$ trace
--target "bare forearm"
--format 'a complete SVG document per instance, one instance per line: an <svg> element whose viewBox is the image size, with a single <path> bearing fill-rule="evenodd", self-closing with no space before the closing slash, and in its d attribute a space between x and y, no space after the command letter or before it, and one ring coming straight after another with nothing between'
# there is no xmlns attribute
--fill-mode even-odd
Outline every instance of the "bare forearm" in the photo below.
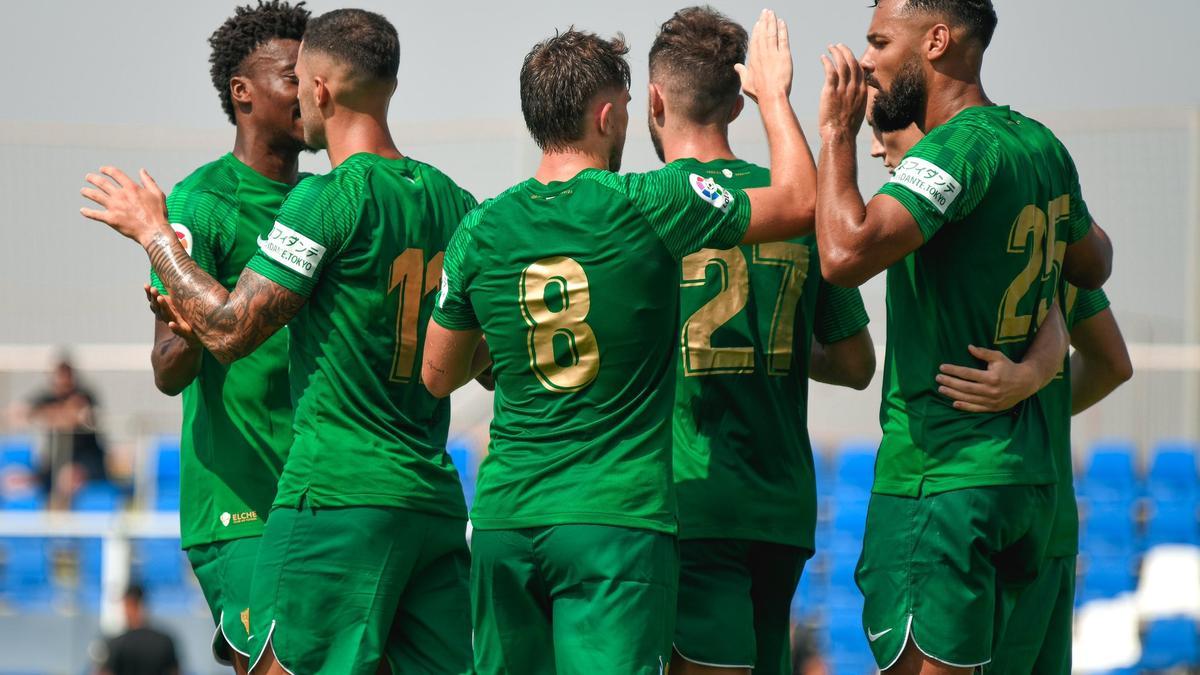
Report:
<svg viewBox="0 0 1200 675"><path fill-rule="evenodd" d="M1072 414L1077 414L1097 403L1133 376L1133 367L1128 350L1112 310L1106 309L1076 324L1071 330L1070 338L1077 351L1071 357Z"/></svg>
<svg viewBox="0 0 1200 675"><path fill-rule="evenodd" d="M191 345L185 340L173 334L162 322L156 321L156 340L151 352L151 361L156 387L163 393L169 396L177 395L192 382L199 372L203 348Z"/></svg>
<svg viewBox="0 0 1200 675"><path fill-rule="evenodd" d="M1033 387L1029 394L1035 393L1051 381L1061 369L1069 344L1069 338L1057 300L1051 307L1047 317L1038 328L1034 339L1022 360L1022 365L1030 367L1033 377Z"/></svg>
<svg viewBox="0 0 1200 675"><path fill-rule="evenodd" d="M783 239L810 234L814 228L817 179L816 165L802 128L787 97L783 94L769 98L759 100L760 110L770 149L772 186L786 191L785 201L798 217L789 231L779 234Z"/></svg>
<svg viewBox="0 0 1200 675"><path fill-rule="evenodd" d="M1071 358L1071 400L1072 416L1089 408L1105 398L1129 378L1109 368L1095 363L1077 351Z"/></svg>
<svg viewBox="0 0 1200 675"><path fill-rule="evenodd" d="M298 312L306 298L281 287L248 269L243 271L234 291L230 292L198 266L183 250L176 237L159 232L146 244L151 263L166 287L178 312L191 326L204 347L223 363L229 363L250 353Z"/></svg>
<svg viewBox="0 0 1200 675"><path fill-rule="evenodd" d="M845 339L826 345L814 339L812 343L809 376L813 380L828 384L862 390L870 384L876 369L876 363L874 345L868 329L864 329Z"/></svg>
<svg viewBox="0 0 1200 675"><path fill-rule="evenodd" d="M862 228L866 218L866 207L858 188L855 136L845 130L823 132L818 173L816 223L816 233L823 270L827 269L834 273L825 277L837 283L848 285L846 275L838 274L864 245Z"/></svg>

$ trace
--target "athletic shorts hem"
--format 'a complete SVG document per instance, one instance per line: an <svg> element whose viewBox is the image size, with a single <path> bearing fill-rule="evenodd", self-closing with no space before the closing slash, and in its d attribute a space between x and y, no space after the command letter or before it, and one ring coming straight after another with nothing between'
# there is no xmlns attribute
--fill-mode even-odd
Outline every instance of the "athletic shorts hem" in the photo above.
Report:
<svg viewBox="0 0 1200 675"><path fill-rule="evenodd" d="M276 621L272 620L271 626L263 643L263 647L258 656L250 666L248 672L253 672L268 648L271 650L277 664L286 672L290 675L295 675L295 671L283 664L274 648L273 637L276 626Z"/></svg>
<svg viewBox="0 0 1200 675"><path fill-rule="evenodd" d="M955 663L932 654L920 646L916 639L915 635L911 631L908 636L919 651L927 657L945 665L956 668L977 668L988 664L993 660L989 658L981 662L969 664L961 664Z"/></svg>
<svg viewBox="0 0 1200 675"><path fill-rule="evenodd" d="M909 614L906 621L904 638L894 657L884 666L877 657L876 660L882 672L894 666L901 656L911 636L911 631L913 615ZM868 643L872 642L870 638L870 632L868 628Z"/></svg>
<svg viewBox="0 0 1200 675"><path fill-rule="evenodd" d="M214 631L211 648L214 659L218 664L231 667L234 665L232 660L224 658L218 651L218 639L231 651L248 658L251 657L249 653L238 649L228 637L224 629L224 622L225 614L223 609L219 617L217 626Z"/></svg>
<svg viewBox="0 0 1200 675"><path fill-rule="evenodd" d="M719 664L706 662L691 658L680 651L677 645L673 643L672 647L678 655L686 661L702 666L713 668L718 668L735 669L744 668L754 670L755 664Z"/></svg>

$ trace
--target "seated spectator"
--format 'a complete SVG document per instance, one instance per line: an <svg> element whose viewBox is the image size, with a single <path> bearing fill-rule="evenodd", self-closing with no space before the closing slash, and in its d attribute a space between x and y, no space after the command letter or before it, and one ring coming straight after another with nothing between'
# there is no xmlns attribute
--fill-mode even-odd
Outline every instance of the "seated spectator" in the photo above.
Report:
<svg viewBox="0 0 1200 675"><path fill-rule="evenodd" d="M96 412L97 401L94 395L78 383L74 369L67 359L63 359L55 367L49 387L29 400L26 415L29 420L42 426L47 432L40 470L43 486L50 494L50 508L69 508L74 495L87 481L107 480L104 448L97 433Z"/></svg>
<svg viewBox="0 0 1200 675"><path fill-rule="evenodd" d="M146 620L143 589L135 584L129 587L123 599L127 627L125 632L108 642L97 675L179 675L179 665L173 640L169 635L146 626Z"/></svg>

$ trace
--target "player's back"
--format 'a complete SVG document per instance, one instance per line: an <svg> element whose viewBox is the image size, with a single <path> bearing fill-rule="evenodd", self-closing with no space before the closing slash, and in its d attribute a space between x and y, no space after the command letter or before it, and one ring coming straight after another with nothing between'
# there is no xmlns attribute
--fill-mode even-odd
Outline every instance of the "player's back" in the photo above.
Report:
<svg viewBox="0 0 1200 675"><path fill-rule="evenodd" d="M998 349L1014 360L1021 360L1054 298L1067 242L1081 237L1090 223L1072 160L1055 136L1040 124L1003 106L971 107L935 129L911 150L881 193L895 197L911 212L925 235L925 244L888 270L889 335L885 369L885 399L881 413L889 459L903 468L898 472L924 476L926 489L940 490L977 484L1053 482L1054 470L1047 451L1046 421L1039 406L1020 406L1012 413L987 415L959 412L937 390L936 375L942 362L979 367L967 350L968 344ZM906 493L919 489L919 483L900 481L889 487L887 474L877 476L877 486ZM907 452L910 445L922 452Z"/></svg>
<svg viewBox="0 0 1200 675"><path fill-rule="evenodd" d="M490 452L481 469L472 520L480 528L583 523L610 524L674 532L675 522L670 470L671 414L680 257L706 236L728 247L740 239L748 221L743 195L736 207L724 191L705 198L682 172L622 176L589 168L570 180L544 185L531 178L485 204L468 216L448 255L457 277L450 285L465 287L473 317L483 329L494 361L496 395ZM443 303L439 318L450 311Z"/></svg>
<svg viewBox="0 0 1200 675"><path fill-rule="evenodd" d="M296 405L294 446L281 479L277 504L297 505L303 499L317 506L358 505L394 506L457 516L464 512L457 475L444 450L449 419L449 401L435 399L418 379L424 334L439 282L445 246L462 216L475 204L473 198L435 168L408 158L390 159L363 153L351 156L330 173L303 181L289 198L252 268L278 281L281 274L308 294L308 301L291 323L291 383Z"/></svg>
<svg viewBox="0 0 1200 675"><path fill-rule="evenodd" d="M737 538L771 541L812 549L816 516L815 479L807 422L808 378L811 342L815 332L827 344L861 331L867 320L858 291L833 287L822 280L814 235L788 241L740 246L727 250L705 249L684 258L680 299L680 335L673 422L674 474L679 497L680 538ZM684 158L667 165L663 170L680 170L711 177L734 189L762 188L770 185L770 170L739 160L698 161Z"/></svg>

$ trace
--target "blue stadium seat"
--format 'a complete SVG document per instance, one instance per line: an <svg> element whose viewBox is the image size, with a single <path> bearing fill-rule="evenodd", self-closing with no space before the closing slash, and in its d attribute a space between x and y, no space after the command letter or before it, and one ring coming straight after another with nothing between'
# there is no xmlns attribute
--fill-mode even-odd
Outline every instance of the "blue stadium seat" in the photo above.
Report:
<svg viewBox="0 0 1200 675"><path fill-rule="evenodd" d="M180 471L180 447L179 438L174 436L161 436L152 443L152 454L155 459L155 482L157 486L173 486L178 490Z"/></svg>
<svg viewBox="0 0 1200 675"><path fill-rule="evenodd" d="M1128 557L1120 556L1116 557L1088 557L1084 574L1077 584L1081 586L1079 593L1080 604L1099 599L1110 599L1134 591L1136 581L1132 570L1131 561Z"/></svg>
<svg viewBox="0 0 1200 675"><path fill-rule="evenodd" d="M159 485L155 491L154 510L170 512L178 511L180 507L180 489L178 485L174 486Z"/></svg>
<svg viewBox="0 0 1200 675"><path fill-rule="evenodd" d="M1135 548L1135 529L1133 501L1091 501L1086 507L1081 529L1081 547L1090 554L1110 557L1120 555L1131 555Z"/></svg>
<svg viewBox="0 0 1200 675"><path fill-rule="evenodd" d="M841 447L835 459L835 484L834 489L835 501L840 502L849 499L868 501L874 476L874 468L877 444L865 442L848 442Z"/></svg>
<svg viewBox="0 0 1200 675"><path fill-rule="evenodd" d="M1193 618L1159 620L1151 623L1143 638L1141 668L1147 670L1158 671L1177 667L1200 666L1200 629Z"/></svg>
<svg viewBox="0 0 1200 675"><path fill-rule="evenodd" d="M78 565L78 586L76 590L80 603L91 610L100 607L102 588L102 542L100 538L92 537L79 539L73 543Z"/></svg>
<svg viewBox="0 0 1200 675"><path fill-rule="evenodd" d="M119 509L123 501L122 495L117 487L105 481L93 481L85 485L75 494L71 508L76 511L93 512L114 512Z"/></svg>
<svg viewBox="0 0 1200 675"><path fill-rule="evenodd" d="M167 538L137 539L131 542L133 562L133 577L142 583L146 589L149 602L156 612L171 613L188 609L195 603L196 593L185 574L186 554L181 550L179 539Z"/></svg>
<svg viewBox="0 0 1200 675"><path fill-rule="evenodd" d="M1134 468L1134 457L1137 451L1132 443L1127 441L1105 441L1093 446L1090 462L1080 486L1082 495L1090 502L1131 502L1138 497L1137 480Z"/></svg>
<svg viewBox="0 0 1200 675"><path fill-rule="evenodd" d="M6 495L3 503L3 508L7 510L18 511L40 511L45 509L47 500L45 494L38 488L24 490L17 494L10 494Z"/></svg>
<svg viewBox="0 0 1200 675"><path fill-rule="evenodd" d="M3 558L3 570L0 576L0 596L10 605L27 610L50 607L54 594L50 584L50 567L49 544L47 539L38 537L10 537L0 539L0 558Z"/></svg>
<svg viewBox="0 0 1200 675"><path fill-rule="evenodd" d="M33 471L33 459L34 440L31 436L23 435L0 436L0 468L11 466L18 466Z"/></svg>
<svg viewBox="0 0 1200 675"><path fill-rule="evenodd" d="M1197 504L1190 500L1180 502L1166 502L1154 503L1152 506L1145 539L1146 548L1163 544L1181 544L1200 545L1200 525L1197 521Z"/></svg>
<svg viewBox="0 0 1200 675"><path fill-rule="evenodd" d="M844 613L831 617L829 625L829 647L828 659L832 674L839 675L864 675L875 672L875 663L861 626L861 614Z"/></svg>
<svg viewBox="0 0 1200 675"><path fill-rule="evenodd" d="M867 503L856 501L839 501L834 503L832 525L834 533L847 535L861 543L864 534L867 510Z"/></svg>
<svg viewBox="0 0 1200 675"><path fill-rule="evenodd" d="M1146 483L1146 493L1152 500L1166 502L1200 502L1200 477L1197 472L1197 458L1200 454L1200 446L1194 443L1177 441L1161 443L1157 446Z"/></svg>
<svg viewBox="0 0 1200 675"><path fill-rule="evenodd" d="M460 480L464 493L464 497L468 506L473 504L477 472L477 464L475 460L472 444L462 439L451 439L447 445L447 451L460 476Z"/></svg>

